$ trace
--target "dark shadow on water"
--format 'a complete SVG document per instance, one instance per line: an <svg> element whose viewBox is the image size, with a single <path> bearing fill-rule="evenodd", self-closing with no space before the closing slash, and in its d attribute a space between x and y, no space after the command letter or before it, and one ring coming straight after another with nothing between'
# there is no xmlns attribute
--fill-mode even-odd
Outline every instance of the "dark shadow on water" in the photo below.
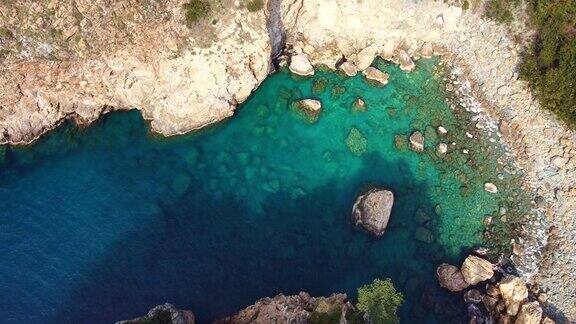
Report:
<svg viewBox="0 0 576 324"><path fill-rule="evenodd" d="M141 316L155 305L170 301L179 308L192 310L203 323L234 313L263 297L307 291L316 296L345 291L354 299L356 289L376 278L390 277L407 299L400 312L403 322L436 322L430 314L442 315L436 321L458 322L465 319L460 296L441 291L435 281L435 266L444 259L442 247L437 244L417 242L413 239L415 230L414 211L420 207L432 216L434 203L429 201L426 184L416 182L401 160L388 161L375 154L364 157L364 169L347 179L335 179L298 200L294 200L283 190L269 196L262 204L263 215L253 212L253 204L238 199L234 192L224 193L220 199L203 187L202 179L193 179L188 191L175 203L164 205L154 221L119 241L104 259L95 261L93 266L69 296L65 308L48 321L52 323L107 323ZM352 225L349 214L356 195L362 186L371 183L382 185L395 191L396 200L389 228L383 238L376 239ZM437 220L433 217L425 226L436 236ZM250 186L250 182L239 185Z"/></svg>

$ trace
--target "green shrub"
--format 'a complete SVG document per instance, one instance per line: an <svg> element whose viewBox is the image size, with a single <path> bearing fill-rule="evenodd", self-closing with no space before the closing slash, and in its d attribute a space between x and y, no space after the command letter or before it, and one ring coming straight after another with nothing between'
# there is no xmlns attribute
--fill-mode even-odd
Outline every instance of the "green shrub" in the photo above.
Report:
<svg viewBox="0 0 576 324"><path fill-rule="evenodd" d="M211 7L210 9L210 5L207 1L199 0L192 0L183 6L185 11L186 20L188 24L192 24L196 23L200 19L205 17L209 14Z"/></svg>
<svg viewBox="0 0 576 324"><path fill-rule="evenodd" d="M399 318L396 312L398 307L403 303L403 296L396 291L390 279L382 280L376 279L373 283L359 288L358 291L358 301L357 308L366 313L372 322L376 324L399 323Z"/></svg>
<svg viewBox="0 0 576 324"><path fill-rule="evenodd" d="M250 12L254 12L258 11L262 9L264 5L264 1L262 0L252 0L247 3L247 8Z"/></svg>
<svg viewBox="0 0 576 324"><path fill-rule="evenodd" d="M513 15L512 13L515 8L517 8L520 3L520 0L490 0L486 2L485 14L488 18L504 23L508 23L512 21Z"/></svg>
<svg viewBox="0 0 576 324"><path fill-rule="evenodd" d="M531 21L539 32L533 44L523 56L523 61L520 67L520 77L528 82L535 93L543 107L555 113L572 127L576 127L576 1L542 0L530 0L529 5L531 12Z"/></svg>

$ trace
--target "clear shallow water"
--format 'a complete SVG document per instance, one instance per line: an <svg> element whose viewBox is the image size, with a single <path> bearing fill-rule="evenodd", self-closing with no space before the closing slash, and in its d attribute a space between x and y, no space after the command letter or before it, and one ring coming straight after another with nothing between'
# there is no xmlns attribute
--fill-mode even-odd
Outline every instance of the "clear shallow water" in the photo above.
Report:
<svg viewBox="0 0 576 324"><path fill-rule="evenodd" d="M8 148L0 172L0 314L7 323L103 323L140 316L152 307L168 301L180 308L192 309L202 323L231 314L263 297L307 291L316 296L342 291L355 298L356 288L377 278L390 277L407 298L400 315L405 322L432 322L439 313L458 319L458 296L450 296L436 287L435 268L441 262L459 262L470 247L482 244L483 216L496 213L501 206L517 205L517 197L507 192L514 179L507 176L497 179L497 150L486 152L493 144L476 143L462 135L469 129L467 114L456 115L446 106L442 82L433 74L434 62L421 60L416 71L407 75L394 66L377 63L391 74L390 83L382 88L371 86L360 76L348 78L320 70L312 80L293 77L284 71L269 77L232 119L201 133L163 140L150 135L138 112L112 114L93 127L80 130L67 124L28 148ZM378 240L351 225L349 214L356 195L370 184L384 185L395 192L396 200L389 227L384 237ZM289 108L295 99L318 98L323 102L323 112L315 125L307 122ZM458 143L443 159L434 154L439 139L434 130L441 124L450 131L444 141ZM354 126L366 140L366 151L360 155L352 154L345 141ZM422 130L427 140L424 154L407 150L407 138L414 129ZM483 191L484 181L497 182L500 192L496 196ZM360 97L368 104L365 112L353 111L353 102ZM460 153L463 147L472 150L468 155Z"/></svg>

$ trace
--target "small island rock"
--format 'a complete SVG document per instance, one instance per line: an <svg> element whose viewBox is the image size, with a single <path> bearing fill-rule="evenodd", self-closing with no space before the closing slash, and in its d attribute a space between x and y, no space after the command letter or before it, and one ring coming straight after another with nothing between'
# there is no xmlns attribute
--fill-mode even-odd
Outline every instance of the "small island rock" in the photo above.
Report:
<svg viewBox="0 0 576 324"><path fill-rule="evenodd" d="M362 71L367 80L378 82L381 85L386 85L388 82L389 76L388 74L377 69L373 67L369 67Z"/></svg>
<svg viewBox="0 0 576 324"><path fill-rule="evenodd" d="M297 75L304 76L309 76L314 75L314 69L310 62L305 54L298 54L291 57L291 60L289 68L291 72Z"/></svg>
<svg viewBox="0 0 576 324"><path fill-rule="evenodd" d="M321 102L317 100L311 99L303 99L295 103L294 107L302 113L310 122L316 122L320 113L321 113L322 107Z"/></svg>
<svg viewBox="0 0 576 324"><path fill-rule="evenodd" d="M441 287L445 288L453 292L458 292L463 290L470 285L465 281L463 276L460 270L455 266L449 264L443 263L437 269L437 273L439 282Z"/></svg>
<svg viewBox="0 0 576 324"><path fill-rule="evenodd" d="M493 277L494 273L492 264L488 261L476 256L469 255L465 260L461 268L461 270L465 280L471 285L475 285L481 282L489 279Z"/></svg>
<svg viewBox="0 0 576 324"><path fill-rule="evenodd" d="M357 225L360 225L375 235L380 236L384 234L391 213L394 200L394 196L392 192L381 188L372 188L357 198L353 208L353 216Z"/></svg>
<svg viewBox="0 0 576 324"><path fill-rule="evenodd" d="M424 150L424 139L423 134L418 131L414 131L410 136L409 140L411 149L415 151L420 152Z"/></svg>

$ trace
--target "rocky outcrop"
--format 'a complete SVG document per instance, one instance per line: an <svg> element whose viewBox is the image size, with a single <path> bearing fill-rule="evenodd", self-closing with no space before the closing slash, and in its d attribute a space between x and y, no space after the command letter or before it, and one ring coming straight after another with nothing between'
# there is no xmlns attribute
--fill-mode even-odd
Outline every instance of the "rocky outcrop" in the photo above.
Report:
<svg viewBox="0 0 576 324"><path fill-rule="evenodd" d="M377 69L373 67L367 67L367 68L363 70L363 74L366 78L366 79L374 82L382 86L387 84L388 82L389 75L388 74Z"/></svg>
<svg viewBox="0 0 576 324"><path fill-rule="evenodd" d="M533 301L535 302L526 303L522 305L514 324L539 324L542 318L542 313L543 315L542 309L540 305L537 301Z"/></svg>
<svg viewBox="0 0 576 324"><path fill-rule="evenodd" d="M116 1L112 9L107 1L99 0L92 1L80 0L55 4L50 2L21 1L17 3L0 2L0 29L10 31L1 35L3 48L2 64L0 75L0 143L29 143L64 120L71 118L82 124L92 123L102 114L112 110L139 109L145 118L151 121L152 130L165 135L181 134L214 123L232 115L237 103L244 101L269 73L271 45L266 26L265 11L251 13L239 6L224 9L215 17L187 26L182 1L144 2ZM10 42L5 42L6 34L10 35Z"/></svg>
<svg viewBox="0 0 576 324"><path fill-rule="evenodd" d="M392 192L381 188L373 188L358 196L354 205L352 213L355 221L357 225L360 225L367 230L377 236L383 235L389 220L394 201L394 196Z"/></svg>
<svg viewBox="0 0 576 324"><path fill-rule="evenodd" d="M353 310L355 308L348 302L345 294L334 294L329 297L323 297L315 298L302 291L300 294L292 296L278 295L272 298L266 298L258 300L255 304L246 308L235 315L215 322L217 324L231 323L238 324L247 324L252 323L257 324L280 323L312 323L321 322L327 318L333 319L335 322L346 323L346 315L349 310Z"/></svg>
<svg viewBox="0 0 576 324"><path fill-rule="evenodd" d="M195 319L194 315L191 311L183 310L177 310L172 304L166 303L167 304L160 305L153 308L144 316L131 320L126 320L117 322L116 324L147 324L151 323L160 324L195 324Z"/></svg>
<svg viewBox="0 0 576 324"><path fill-rule="evenodd" d="M459 268L449 264L443 263L437 269L437 274L439 282L441 287L445 288L453 292L458 292L463 290L469 286L469 283L465 281L463 276Z"/></svg>
<svg viewBox="0 0 576 324"><path fill-rule="evenodd" d="M488 261L473 255L469 255L465 260L461 268L462 273L465 280L467 282L471 285L475 285L480 282L485 281L493 277L494 273L492 264Z"/></svg>

